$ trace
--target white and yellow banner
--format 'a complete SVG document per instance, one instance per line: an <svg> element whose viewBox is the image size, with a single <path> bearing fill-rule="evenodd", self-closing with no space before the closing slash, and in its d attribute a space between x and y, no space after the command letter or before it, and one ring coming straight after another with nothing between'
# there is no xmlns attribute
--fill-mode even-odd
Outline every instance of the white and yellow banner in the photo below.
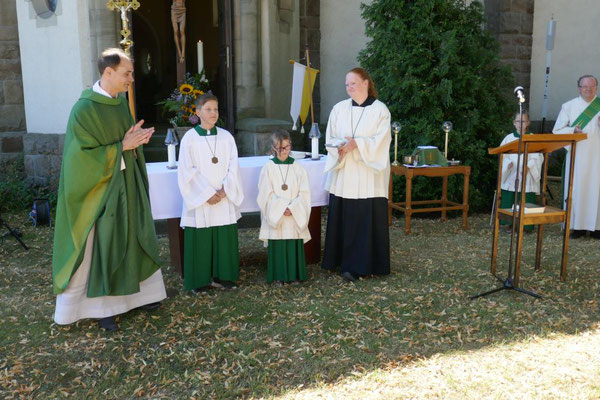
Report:
<svg viewBox="0 0 600 400"><path fill-rule="evenodd" d="M300 117L301 125L301 132L304 133L304 125L310 108L311 98L317 74L319 70L313 68L309 68L304 65L293 61L293 69L292 89L290 113L293 121L293 130L297 129L296 123Z"/></svg>

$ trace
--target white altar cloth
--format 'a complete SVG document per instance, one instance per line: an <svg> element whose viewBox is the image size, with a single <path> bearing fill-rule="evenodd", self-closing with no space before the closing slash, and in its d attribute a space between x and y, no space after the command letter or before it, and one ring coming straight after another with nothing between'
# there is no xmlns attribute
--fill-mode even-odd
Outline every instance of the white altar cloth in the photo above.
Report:
<svg viewBox="0 0 600 400"><path fill-rule="evenodd" d="M179 189L177 179L177 169L167 169L167 162L146 163L149 183L149 192L153 219L181 218L182 205L183 201ZM244 200L239 211L243 213L258 212L259 208L256 200L258 193L258 181L261 169L270 158L267 156L257 156L253 157L239 157L240 175L244 192ZM327 205L329 193L324 190L326 176L323 172L327 156L321 156L320 160L313 161L309 158L297 160L307 171L310 182L312 205L314 207Z"/></svg>

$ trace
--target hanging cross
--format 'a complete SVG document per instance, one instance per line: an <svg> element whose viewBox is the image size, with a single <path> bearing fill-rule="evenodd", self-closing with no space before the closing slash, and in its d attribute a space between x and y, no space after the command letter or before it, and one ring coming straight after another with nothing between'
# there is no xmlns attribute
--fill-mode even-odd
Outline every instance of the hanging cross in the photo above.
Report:
<svg viewBox="0 0 600 400"><path fill-rule="evenodd" d="M131 33L129 26L129 19L126 13L130 10L136 10L140 7L140 3L136 0L129 1L123 0L109 0L106 5L109 10L114 11L116 8L121 14L122 28L120 32L123 38L119 43L122 49L128 57L130 54L130 48L133 44L133 41L129 37ZM133 83L129 85L128 94L128 100L131 114L134 121L136 120L135 105L135 98L134 85Z"/></svg>
<svg viewBox="0 0 600 400"><path fill-rule="evenodd" d="M121 14L122 29L120 32L123 37L122 41L119 43L127 55L131 55L130 54L129 50L133 43L129 38L131 32L129 28L129 20L127 14L128 10L137 10L141 4L136 0L129 1L123 0L109 0L106 5L108 9L113 10L117 9Z"/></svg>

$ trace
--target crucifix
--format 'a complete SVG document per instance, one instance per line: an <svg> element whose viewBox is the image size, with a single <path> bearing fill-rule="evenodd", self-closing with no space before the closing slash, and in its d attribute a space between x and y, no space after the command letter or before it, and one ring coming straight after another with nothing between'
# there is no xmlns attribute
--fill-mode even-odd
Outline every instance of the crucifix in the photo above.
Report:
<svg viewBox="0 0 600 400"><path fill-rule="evenodd" d="M123 0L109 0L106 5L108 9L120 11L121 16L122 28L120 32L123 38L119 43L123 51L130 57L130 49L133 45L133 42L130 38L131 32L129 28L129 23L128 12L131 10L137 10L141 4L136 0L127 1ZM129 85L128 96L130 111L135 122L135 115L134 83Z"/></svg>
<svg viewBox="0 0 600 400"><path fill-rule="evenodd" d="M179 83L185 79L185 56L186 38L185 34L186 18L186 13L185 0L173 0L171 7L171 19L173 30L176 50L177 80Z"/></svg>

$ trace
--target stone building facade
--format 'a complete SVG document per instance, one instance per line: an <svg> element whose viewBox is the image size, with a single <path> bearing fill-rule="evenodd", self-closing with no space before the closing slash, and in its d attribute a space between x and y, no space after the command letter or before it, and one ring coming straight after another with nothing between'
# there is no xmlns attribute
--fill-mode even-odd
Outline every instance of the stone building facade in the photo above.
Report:
<svg viewBox="0 0 600 400"><path fill-rule="evenodd" d="M484 5L488 22L487 29L499 40L501 51L500 56L503 63L510 66L517 86L523 86L526 94L530 92L531 63L534 4L534 0L485 0Z"/></svg>
<svg viewBox="0 0 600 400"><path fill-rule="evenodd" d="M25 119L19 45L16 5L15 1L2 1L0 5L0 167L6 162L16 161L23 154L23 136L25 132Z"/></svg>
<svg viewBox="0 0 600 400"><path fill-rule="evenodd" d="M310 49L311 64L322 72L317 78L314 100L317 122L325 124L329 108L345 95L341 78L350 65L356 62L357 52L366 41L360 17L360 4L362 0L233 0L233 56L237 130L245 133L249 129L270 129L274 126L292 126L288 115L291 74L287 58L303 59L306 46ZM64 136L64 121L44 131L45 124L58 119L48 110L27 109L27 97L34 99L41 90L25 84L25 75L32 77L32 67L23 65L23 44L20 58L18 33L20 29L30 29L32 34L40 34L33 29L31 12L18 12L19 7L28 7L29 2L2 1L0 5L0 159L13 159L24 153L25 165L30 179L36 183L56 185ZM525 87L528 93L531 79L532 38L535 4L534 0L481 0L484 5L488 23L487 27L500 41L502 61L511 67L517 84ZM118 15L105 9L105 0L88 0L84 2L65 0L57 3L63 7L62 12L72 12L72 8L79 7L79 13L68 18L78 21L77 32L64 38L79 37L80 60L64 78L75 82L75 87L69 87L63 103L72 105L81 89L97 78L93 63L100 50L117 42ZM47 116L43 118L33 118L31 125L29 115L35 115L36 111ZM65 110L61 110L59 120L65 118ZM24 51L31 57L31 45ZM579 4L589 0L573 0ZM26 122L28 132L24 134Z"/></svg>

